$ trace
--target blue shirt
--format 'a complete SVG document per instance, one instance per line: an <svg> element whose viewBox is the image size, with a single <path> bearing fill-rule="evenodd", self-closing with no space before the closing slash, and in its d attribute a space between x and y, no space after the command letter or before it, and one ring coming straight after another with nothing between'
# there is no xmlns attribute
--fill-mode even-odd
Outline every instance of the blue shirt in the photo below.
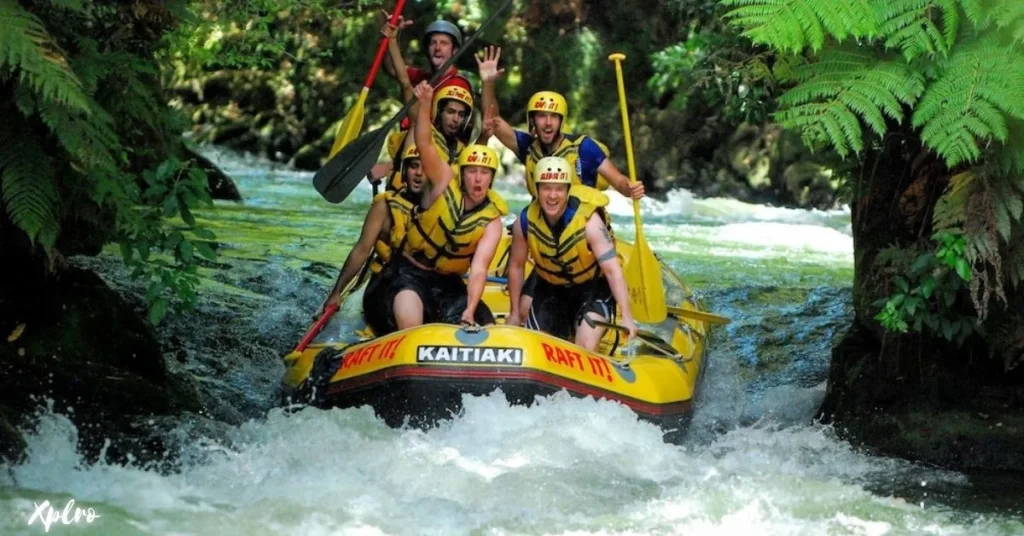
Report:
<svg viewBox="0 0 1024 536"><path fill-rule="evenodd" d="M561 145L571 144L578 139L576 166L576 174L582 184L592 187L596 187L598 174L597 169L605 160L608 156L607 152L596 142L589 137L570 134L564 134ZM517 144L516 157L525 165L529 156L530 146L536 141L535 137L528 133L517 130L515 132Z"/></svg>

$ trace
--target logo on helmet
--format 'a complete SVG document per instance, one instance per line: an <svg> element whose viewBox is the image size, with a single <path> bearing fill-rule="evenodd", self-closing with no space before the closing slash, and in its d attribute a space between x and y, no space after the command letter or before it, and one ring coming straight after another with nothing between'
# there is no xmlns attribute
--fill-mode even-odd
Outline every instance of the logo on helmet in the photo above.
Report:
<svg viewBox="0 0 1024 536"><path fill-rule="evenodd" d="M475 152L466 157L466 162L470 163L474 163L478 162L482 158Z"/></svg>
<svg viewBox="0 0 1024 536"><path fill-rule="evenodd" d="M538 109L542 109L553 110L557 109L557 104L554 100L548 101L542 98L534 103L533 108Z"/></svg>
<svg viewBox="0 0 1024 536"><path fill-rule="evenodd" d="M460 99L465 100L470 100L471 97L467 91L463 88L456 86L447 86L442 93L442 97L451 97Z"/></svg>

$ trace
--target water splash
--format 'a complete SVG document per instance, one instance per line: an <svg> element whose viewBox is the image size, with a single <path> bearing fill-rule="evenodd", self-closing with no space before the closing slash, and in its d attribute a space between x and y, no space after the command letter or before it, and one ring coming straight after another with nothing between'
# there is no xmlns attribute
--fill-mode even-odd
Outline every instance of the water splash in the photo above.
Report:
<svg viewBox="0 0 1024 536"><path fill-rule="evenodd" d="M894 496L881 496L864 489L876 481L897 478L958 483L963 477L857 452L822 426L751 427L732 430L704 446L665 444L657 427L639 420L627 408L614 403L556 395L539 401L531 408L508 405L501 394L466 398L464 413L432 430L389 429L367 409L325 411L309 408L290 414L280 411L231 429L226 439L189 444L194 463L167 475L131 467L84 463L74 450L74 427L60 415L46 414L31 436L28 462L7 469L21 488L0 496L0 528L25 534L31 499L72 497L105 516L92 527L106 534L156 533L349 534L579 534L718 533L737 528L772 534L960 533L1006 533L1024 528L1019 521L997 517L964 517L935 504L925 507Z"/></svg>

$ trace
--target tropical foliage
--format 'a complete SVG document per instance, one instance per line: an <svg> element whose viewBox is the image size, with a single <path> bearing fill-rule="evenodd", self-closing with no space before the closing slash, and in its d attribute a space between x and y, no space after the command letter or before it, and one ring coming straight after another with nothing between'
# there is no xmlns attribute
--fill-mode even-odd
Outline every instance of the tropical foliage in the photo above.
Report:
<svg viewBox="0 0 1024 536"><path fill-rule="evenodd" d="M79 2L71 0L40 2L0 1L0 115L5 119L0 131L0 183L4 207L0 214L0 231L6 244L22 243L52 261L64 255L94 249L108 242L119 242L125 261L138 276L150 278L150 320L160 322L175 294L186 308L195 301L197 255L213 260L212 233L197 226L190 209L211 203L204 171L169 157L180 142L183 121L168 110L159 84L153 55L165 30L173 24L184 2ZM181 226L166 223L173 217L181 217Z"/></svg>
<svg viewBox="0 0 1024 536"><path fill-rule="evenodd" d="M1024 253L1021 220L1024 195L1024 53L1024 10L1018 0L851 0L844 2L793 0L722 0L728 19L755 43L776 51L775 78L789 88L779 99L780 109L775 117L785 126L800 131L805 142L812 147L830 149L844 158L861 156L869 148L878 147L887 133L908 127L947 170L948 188L933 211L931 252L906 275L911 278L950 269L950 285L968 284L977 317L984 319L994 299L1007 306L1006 286L1015 287L1024 281ZM879 316L891 329L926 328L948 339L960 338L960 318L944 317L949 323L914 320L914 311L936 311L906 297L918 297L935 305L935 295L923 292L934 278L929 274L914 287L905 279ZM946 262L951 251L956 257L951 267Z"/></svg>

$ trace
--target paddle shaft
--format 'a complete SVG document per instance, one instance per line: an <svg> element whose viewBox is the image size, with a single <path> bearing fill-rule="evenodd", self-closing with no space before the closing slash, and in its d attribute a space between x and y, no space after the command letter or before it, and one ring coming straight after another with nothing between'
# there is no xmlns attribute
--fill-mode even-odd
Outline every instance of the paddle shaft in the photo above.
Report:
<svg viewBox="0 0 1024 536"><path fill-rule="evenodd" d="M373 83L381 65L389 43L389 39L386 35L381 37L372 67L367 77L363 87L369 89ZM405 0L397 0L394 12L388 22L392 25L397 24L405 4Z"/></svg>
<svg viewBox="0 0 1024 536"><path fill-rule="evenodd" d="M730 318L702 311L692 310L679 307L667 306L667 312L679 317L686 317L712 324L723 325L728 324L732 321Z"/></svg>
<svg viewBox="0 0 1024 536"><path fill-rule="evenodd" d="M614 63L616 72L616 76L618 91L621 98L619 99L627 156L628 174L631 184L637 181L628 115L627 105L624 97L625 92L621 62L626 57L621 54L613 54L609 57ZM636 228L637 242L643 240L642 222L640 214L640 206L639 199L633 199L634 216Z"/></svg>
<svg viewBox="0 0 1024 536"><path fill-rule="evenodd" d="M346 185L346 190L336 203L342 202L360 180L364 178L369 169L350 169L346 165L339 166L332 161L342 156L352 161L358 161L372 150L375 155L380 152L388 133L394 126L408 111L418 98L413 97L386 123L380 128L363 136L374 136L372 141L364 146L355 154L347 155L342 151L337 153L320 171L324 172L324 168L341 168L339 172L328 180L320 193L324 196L324 191L333 189L338 182L347 179L353 181L351 185ZM483 32L483 30L511 5L512 0L506 0L499 9L490 15L483 23L433 75L429 82L433 86L444 76L450 67L469 47Z"/></svg>
<svg viewBox="0 0 1024 536"><path fill-rule="evenodd" d="M334 313L339 309L339 305L335 304L331 304L325 308L323 315L318 320L308 331L296 347L294 352L303 352L312 340L321 330Z"/></svg>

